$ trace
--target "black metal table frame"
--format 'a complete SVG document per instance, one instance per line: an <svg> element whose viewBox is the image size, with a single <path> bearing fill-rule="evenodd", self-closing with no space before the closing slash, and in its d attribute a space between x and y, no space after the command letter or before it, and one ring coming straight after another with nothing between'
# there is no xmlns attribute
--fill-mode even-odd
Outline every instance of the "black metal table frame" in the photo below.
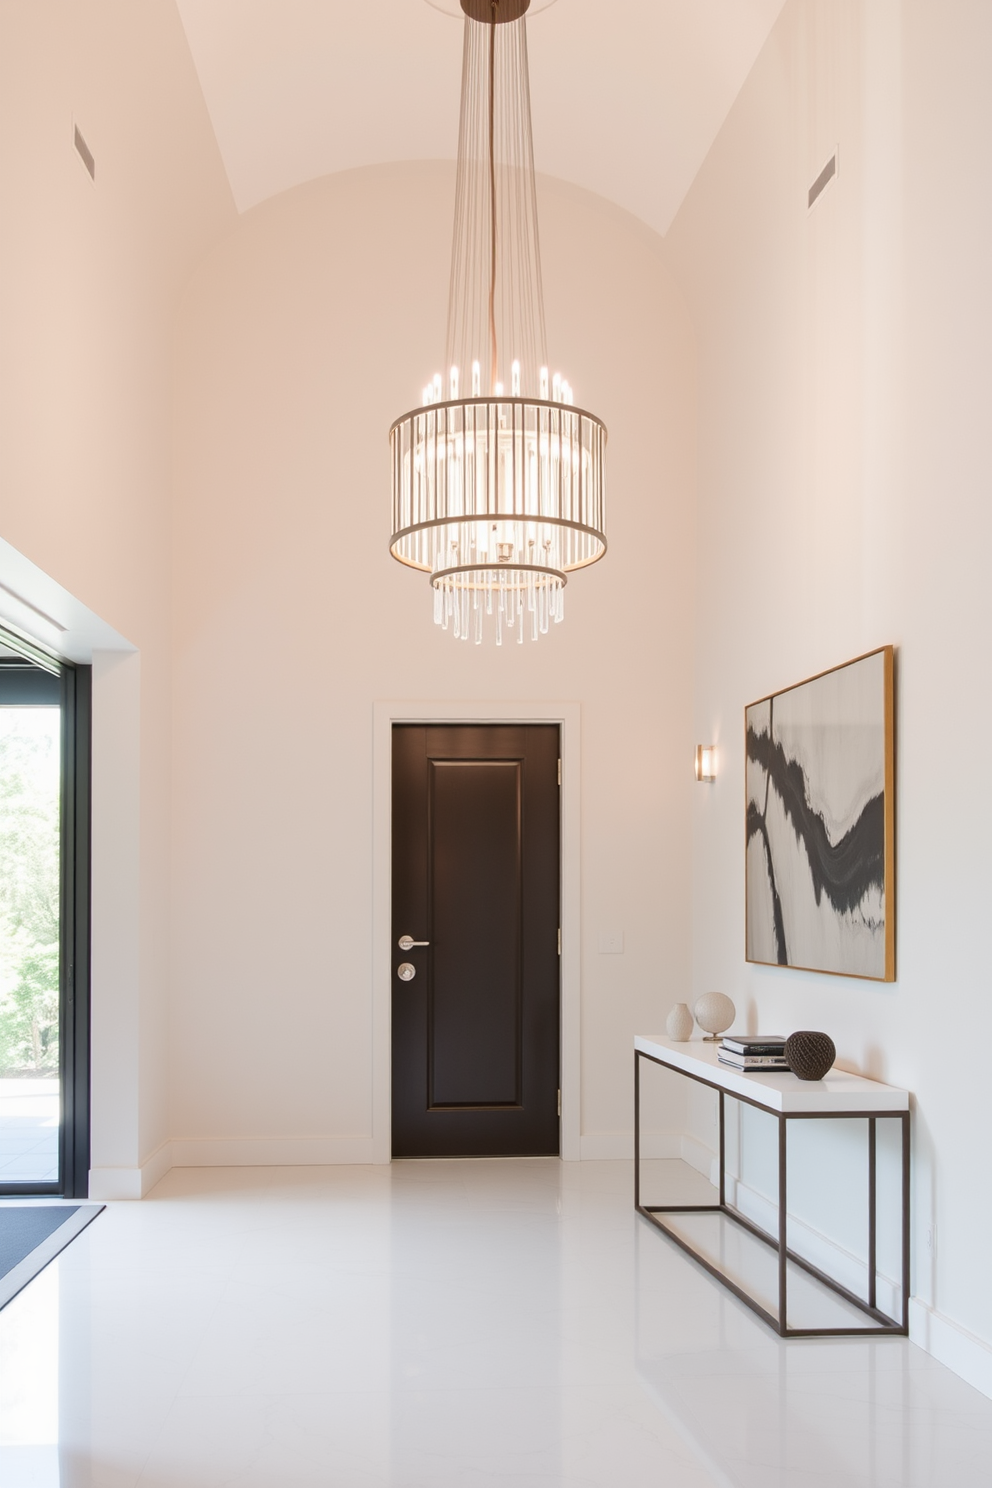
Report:
<svg viewBox="0 0 992 1488"><path fill-rule="evenodd" d="M783 1338L879 1335L908 1335L910 1251L910 1111L778 1111L745 1095L727 1091L715 1082L636 1048L634 1055L635 1124L634 1129L635 1211L663 1232L724 1285ZM862 1299L787 1246L787 1122L803 1120L863 1119L868 1121L868 1300ZM688 1205L643 1205L640 1198L640 1062L642 1058L717 1091L719 1098L719 1198L716 1204ZM725 1099L726 1095L778 1119L778 1239L760 1228L726 1201L725 1126ZM657 1216L668 1213L721 1213L777 1252L779 1308L777 1317ZM901 1123L902 1155L902 1236L901 1321L890 1317L876 1306L876 1120L897 1118ZM790 1261L876 1321L874 1327L796 1328L788 1327L788 1265Z"/></svg>

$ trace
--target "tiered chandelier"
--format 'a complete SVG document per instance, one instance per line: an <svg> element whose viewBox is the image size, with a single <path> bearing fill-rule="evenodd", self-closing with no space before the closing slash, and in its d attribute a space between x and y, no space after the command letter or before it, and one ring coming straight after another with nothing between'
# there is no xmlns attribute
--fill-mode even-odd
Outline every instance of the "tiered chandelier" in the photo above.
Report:
<svg viewBox="0 0 992 1488"><path fill-rule="evenodd" d="M424 389L422 405L397 420L390 429L393 523L390 551L400 562L430 574L436 623L460 638L481 642L487 623L500 646L505 638L534 638L562 619L566 575L597 561L605 552L605 426L595 415L575 406L571 387L558 373L548 376L530 105L525 14L531 0L460 0L465 16L459 141L445 367Z"/></svg>

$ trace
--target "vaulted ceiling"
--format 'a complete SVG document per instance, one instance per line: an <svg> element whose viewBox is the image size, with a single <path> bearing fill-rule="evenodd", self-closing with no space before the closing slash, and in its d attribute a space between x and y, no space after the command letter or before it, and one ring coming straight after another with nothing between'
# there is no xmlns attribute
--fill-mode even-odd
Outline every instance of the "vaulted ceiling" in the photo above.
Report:
<svg viewBox="0 0 992 1488"><path fill-rule="evenodd" d="M235 200L242 211L281 191L326 174L386 161L453 158L456 149L462 32L458 0L177 0ZM666 232L785 0L551 0L534 0L528 24L537 169L599 193L634 214L660 233Z"/></svg>

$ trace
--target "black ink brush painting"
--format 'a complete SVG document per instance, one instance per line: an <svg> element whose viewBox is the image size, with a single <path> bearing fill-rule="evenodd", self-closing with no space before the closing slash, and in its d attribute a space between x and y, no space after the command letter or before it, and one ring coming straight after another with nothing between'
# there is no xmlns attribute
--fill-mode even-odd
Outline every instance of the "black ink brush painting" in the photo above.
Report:
<svg viewBox="0 0 992 1488"><path fill-rule="evenodd" d="M746 709L746 957L750 961L881 980L894 980L894 881L893 648L888 646L753 704Z"/></svg>

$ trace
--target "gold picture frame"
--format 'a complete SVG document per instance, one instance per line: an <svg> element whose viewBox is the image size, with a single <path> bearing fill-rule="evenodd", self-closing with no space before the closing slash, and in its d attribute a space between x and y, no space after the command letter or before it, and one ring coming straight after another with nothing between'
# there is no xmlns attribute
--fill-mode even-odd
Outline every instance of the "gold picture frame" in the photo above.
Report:
<svg viewBox="0 0 992 1488"><path fill-rule="evenodd" d="M888 982L895 981L895 808L894 647L888 644L756 701L745 708L745 959L752 963Z"/></svg>

